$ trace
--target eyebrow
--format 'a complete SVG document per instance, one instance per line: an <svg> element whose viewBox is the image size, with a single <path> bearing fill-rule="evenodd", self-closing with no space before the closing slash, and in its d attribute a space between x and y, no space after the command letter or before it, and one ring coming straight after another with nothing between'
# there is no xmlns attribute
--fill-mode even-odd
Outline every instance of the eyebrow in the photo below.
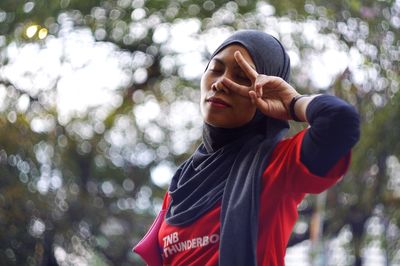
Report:
<svg viewBox="0 0 400 266"><path fill-rule="evenodd" d="M211 61L212 61L214 60L223 65L225 65L224 61L218 58L213 57ZM241 69L241 68L237 63L236 61L236 64L232 67L236 69L238 68ZM253 65L249 63L249 64L251 67L252 68L255 70L256 70L255 66L253 66Z"/></svg>

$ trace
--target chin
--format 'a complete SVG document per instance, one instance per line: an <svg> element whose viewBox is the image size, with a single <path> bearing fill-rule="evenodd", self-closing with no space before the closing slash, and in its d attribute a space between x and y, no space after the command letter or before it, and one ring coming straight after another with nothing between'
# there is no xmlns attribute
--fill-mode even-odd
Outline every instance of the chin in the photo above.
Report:
<svg viewBox="0 0 400 266"><path fill-rule="evenodd" d="M203 121L207 124L212 125L210 126L224 128L226 127L225 123L222 122L217 119L213 119L209 117L205 116L203 116Z"/></svg>
<svg viewBox="0 0 400 266"><path fill-rule="evenodd" d="M203 121L208 124L214 127L221 128L234 128L238 126L231 124L233 123L227 123L227 121L223 121L216 119L208 119L204 118Z"/></svg>

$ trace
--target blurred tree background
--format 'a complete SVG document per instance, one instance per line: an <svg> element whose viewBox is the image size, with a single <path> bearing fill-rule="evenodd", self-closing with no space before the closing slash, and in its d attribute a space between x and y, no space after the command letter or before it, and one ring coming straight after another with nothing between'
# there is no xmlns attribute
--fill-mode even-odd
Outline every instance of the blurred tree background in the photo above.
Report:
<svg viewBox="0 0 400 266"><path fill-rule="evenodd" d="M260 29L278 37L287 49L292 61L292 84L303 93L329 93L342 97L356 106L362 117L362 138L354 150L352 167L344 179L322 196L309 196L299 207L301 215L294 231L287 257L300 246L307 246L303 265L400 265L400 97L399 93L400 27L400 0L294 1L144 0L1 0L0 8L0 265L142 265L140 259L129 250L143 236L159 208L173 170L194 150L201 136L201 121L197 104L199 80L209 55L224 38L237 29ZM294 263L287 258L287 265L300 265L297 257Z"/></svg>

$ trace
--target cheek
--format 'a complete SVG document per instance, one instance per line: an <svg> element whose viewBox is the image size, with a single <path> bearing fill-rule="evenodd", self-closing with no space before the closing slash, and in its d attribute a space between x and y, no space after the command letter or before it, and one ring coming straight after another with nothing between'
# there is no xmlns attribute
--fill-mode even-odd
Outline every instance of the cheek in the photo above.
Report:
<svg viewBox="0 0 400 266"><path fill-rule="evenodd" d="M256 111L256 107L252 104L250 100L246 101L242 101L239 106L241 107L237 109L237 112L238 116L242 117L243 121L249 122L254 116L254 115Z"/></svg>
<svg viewBox="0 0 400 266"><path fill-rule="evenodd" d="M239 96L237 98L238 100L236 102L237 106L240 107L241 111L250 110L256 109L255 108L255 107L251 102L250 98L246 98Z"/></svg>
<svg viewBox="0 0 400 266"><path fill-rule="evenodd" d="M200 95L201 101L204 101L207 95L207 94L211 87L211 83L210 79L206 73L204 75L203 73L200 83Z"/></svg>
<svg viewBox="0 0 400 266"><path fill-rule="evenodd" d="M201 97L203 97L206 91L206 79L207 81L205 74L203 74L201 79L200 84Z"/></svg>
<svg viewBox="0 0 400 266"><path fill-rule="evenodd" d="M206 96L207 90L207 88L205 75L204 73L201 79L200 86L200 100L199 105L200 103L200 109L203 116L204 114L204 104Z"/></svg>

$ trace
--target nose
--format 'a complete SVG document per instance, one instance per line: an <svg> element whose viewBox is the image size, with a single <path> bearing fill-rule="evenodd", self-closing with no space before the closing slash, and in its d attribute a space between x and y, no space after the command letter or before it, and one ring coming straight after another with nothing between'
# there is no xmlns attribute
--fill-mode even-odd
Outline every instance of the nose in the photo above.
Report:
<svg viewBox="0 0 400 266"><path fill-rule="evenodd" d="M214 92L228 93L230 92L229 88L228 88L224 85L222 81L223 79L223 77L220 78L213 83L211 87Z"/></svg>

